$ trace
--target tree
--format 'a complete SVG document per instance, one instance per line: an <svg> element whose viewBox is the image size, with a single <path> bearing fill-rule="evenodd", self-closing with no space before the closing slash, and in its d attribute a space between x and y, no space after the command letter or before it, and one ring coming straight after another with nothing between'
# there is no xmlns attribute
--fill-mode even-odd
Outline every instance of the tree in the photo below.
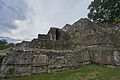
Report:
<svg viewBox="0 0 120 80"><path fill-rule="evenodd" d="M11 47L15 44L11 43L8 43L7 40L3 39L4 40L0 40L0 50L3 50Z"/></svg>
<svg viewBox="0 0 120 80"><path fill-rule="evenodd" d="M0 44L7 44L8 43L7 40L3 39L4 40L0 40Z"/></svg>
<svg viewBox="0 0 120 80"><path fill-rule="evenodd" d="M5 39L1 40L0 41L0 50L5 49L6 49L7 45L7 40L3 40Z"/></svg>
<svg viewBox="0 0 120 80"><path fill-rule="evenodd" d="M120 0L95 0L92 2L91 3L88 8L90 11L88 14L88 18L92 19L95 23L113 23L117 21L119 21L116 23L120 22Z"/></svg>

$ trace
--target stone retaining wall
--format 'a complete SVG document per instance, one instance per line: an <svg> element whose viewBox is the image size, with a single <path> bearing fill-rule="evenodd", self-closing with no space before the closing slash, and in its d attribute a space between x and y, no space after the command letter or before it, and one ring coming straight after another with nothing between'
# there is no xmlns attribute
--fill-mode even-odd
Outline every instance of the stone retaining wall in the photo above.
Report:
<svg viewBox="0 0 120 80"><path fill-rule="evenodd" d="M21 76L39 73L52 73L64 71L69 70L67 69L78 68L86 64L90 64L91 63L90 61L90 57L88 51L83 51L85 50L78 52L80 51L73 51L69 50L63 51L45 50L42 50L38 53L13 53L6 55L6 56L3 61L1 68L1 77L8 77Z"/></svg>
<svg viewBox="0 0 120 80"><path fill-rule="evenodd" d="M97 45L84 47L79 46L74 49L70 50L48 50L42 49L34 51L26 51L28 52L23 51L11 53L7 54L3 60L1 68L1 77L10 77L21 76L34 74L47 73L53 73L65 71L70 69L79 68L84 65L93 63L94 64L98 64L102 66L106 66L107 67L120 69L120 51L118 50L110 50L108 49L112 49L111 45L107 44L105 45Z"/></svg>

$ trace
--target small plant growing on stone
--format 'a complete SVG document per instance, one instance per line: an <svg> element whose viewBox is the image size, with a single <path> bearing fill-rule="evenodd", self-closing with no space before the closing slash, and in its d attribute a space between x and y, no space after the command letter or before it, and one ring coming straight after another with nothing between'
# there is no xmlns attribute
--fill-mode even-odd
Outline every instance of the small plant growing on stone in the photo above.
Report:
<svg viewBox="0 0 120 80"><path fill-rule="evenodd" d="M14 68L10 68L7 72L7 75L12 74L14 73L15 69Z"/></svg>

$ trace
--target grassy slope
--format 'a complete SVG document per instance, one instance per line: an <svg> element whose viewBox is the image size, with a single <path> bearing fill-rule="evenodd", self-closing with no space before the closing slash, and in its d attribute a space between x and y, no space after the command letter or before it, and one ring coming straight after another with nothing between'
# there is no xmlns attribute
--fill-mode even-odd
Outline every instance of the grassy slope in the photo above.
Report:
<svg viewBox="0 0 120 80"><path fill-rule="evenodd" d="M5 52L9 51L10 48L6 48L8 49L0 50L0 52Z"/></svg>
<svg viewBox="0 0 120 80"><path fill-rule="evenodd" d="M87 66L79 68L79 69L70 70L66 72L63 72L55 74L47 74L35 75L22 77L11 79L8 80L120 80L120 70L115 69L105 68L94 65L87 65Z"/></svg>
<svg viewBox="0 0 120 80"><path fill-rule="evenodd" d="M5 55L5 52L8 52L10 48L6 48L8 49L0 50L0 55Z"/></svg>

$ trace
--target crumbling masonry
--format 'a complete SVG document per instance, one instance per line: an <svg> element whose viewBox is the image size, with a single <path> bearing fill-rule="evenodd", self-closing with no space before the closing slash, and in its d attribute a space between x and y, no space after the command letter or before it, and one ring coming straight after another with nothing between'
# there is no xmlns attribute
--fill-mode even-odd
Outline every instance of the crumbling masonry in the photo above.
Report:
<svg viewBox="0 0 120 80"><path fill-rule="evenodd" d="M24 41L21 43L16 44L11 50L5 57L2 62L1 71L0 69L1 73L0 76L4 78L5 77L11 77L28 75L42 73L53 73L58 72L65 71L70 69L79 68L82 66L93 63L107 67L120 69L120 25L118 24L117 26L113 27L109 27L109 30L105 30L107 29L104 27L99 26L88 19L84 18L86 19L81 19L74 23L75 24L69 25L70 24L65 25L62 29L54 28L52 27L48 33L47 35L39 34L37 39L34 39L31 41L30 42Z"/></svg>

